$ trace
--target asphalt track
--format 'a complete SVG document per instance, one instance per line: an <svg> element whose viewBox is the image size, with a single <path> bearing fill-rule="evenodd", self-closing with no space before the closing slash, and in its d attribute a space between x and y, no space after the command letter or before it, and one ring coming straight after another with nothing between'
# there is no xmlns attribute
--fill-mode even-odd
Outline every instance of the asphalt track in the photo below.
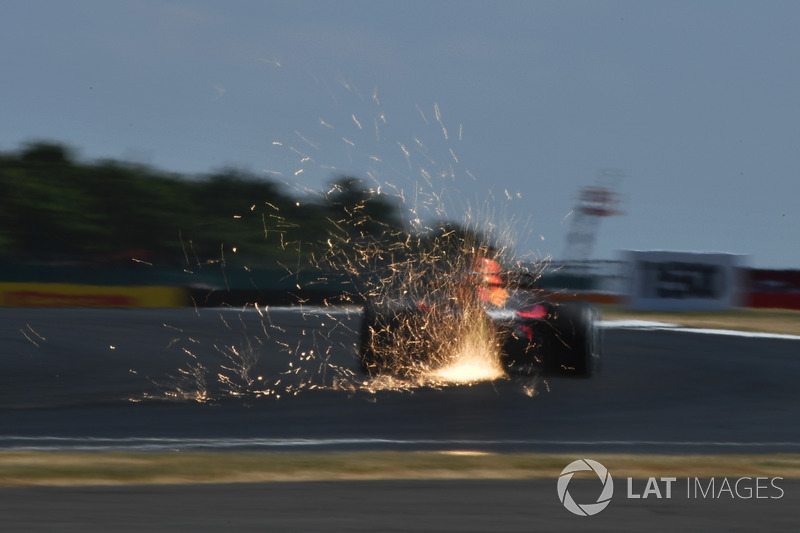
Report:
<svg viewBox="0 0 800 533"><path fill-rule="evenodd" d="M699 334L682 331L606 329L604 341L606 359L603 373L591 380L558 377L512 378L467 386L423 386L369 381L354 372L359 313L285 310L120 310L0 308L0 449L177 449L308 451L380 449L407 450L479 450L505 452L555 452L585 457L598 452L731 453L800 453L798 340ZM530 531L534 530L693 531L797 531L800 484L786 479L781 500L729 499L616 500L596 517L573 517L555 498L555 480L504 481L464 480L303 483L149 487L0 489L0 521L7 530L116 531L228 530L251 531Z"/></svg>
<svg viewBox="0 0 800 533"><path fill-rule="evenodd" d="M559 377L513 378L468 386L424 386L368 381L356 371L356 334L360 321L359 312L322 312L275 309L265 312L208 309L150 310L34 309L0 308L0 448L271 449L275 450L376 449L475 449L493 451L749 452L800 452L800 392L798 388L800 341L696 334L684 332L609 329L604 332L605 366L602 374L590 380ZM250 360L249 387L238 386L242 360ZM176 389L191 397L201 393L215 401L175 400ZM269 395L258 398L246 391L269 391ZM199 387L196 376L201 374L206 383Z"/></svg>
<svg viewBox="0 0 800 533"><path fill-rule="evenodd" d="M800 501L800 482L784 480L786 495L783 499L696 499L626 500L620 490L607 509L592 517L578 517L566 511L555 496L554 480L498 481L493 480L421 481L331 482L216 485L0 489L0 516L5 531L58 531L63 533L145 531L158 532L177 531L209 532L230 531L287 532L395 532L428 531L469 533L476 532L589 531L602 532L680 532L690 533L763 531L796 533L798 527L797 506Z"/></svg>

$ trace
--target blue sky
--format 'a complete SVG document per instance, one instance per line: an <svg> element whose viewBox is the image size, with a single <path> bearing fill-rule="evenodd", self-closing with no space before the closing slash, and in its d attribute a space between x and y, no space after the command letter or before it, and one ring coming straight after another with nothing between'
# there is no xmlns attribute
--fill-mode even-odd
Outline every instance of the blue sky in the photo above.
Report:
<svg viewBox="0 0 800 533"><path fill-rule="evenodd" d="M32 139L52 139L72 145L83 159L124 158L174 172L203 174L229 165L280 180L292 188L320 190L338 174L356 175L404 199L422 215L461 218L499 232L522 255L560 257L579 186L592 184L602 168L622 169L627 176L618 184L626 214L601 221L594 257L615 259L620 249L702 250L750 254L752 266L800 269L800 41L797 37L800 3L789 1L472 1L336 2L5 0L0 7L0 151L13 151Z"/></svg>

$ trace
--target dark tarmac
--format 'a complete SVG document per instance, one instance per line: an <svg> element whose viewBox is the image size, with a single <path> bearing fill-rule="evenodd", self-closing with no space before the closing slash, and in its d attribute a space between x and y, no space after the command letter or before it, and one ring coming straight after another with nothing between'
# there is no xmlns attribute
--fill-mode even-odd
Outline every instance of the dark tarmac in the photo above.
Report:
<svg viewBox="0 0 800 533"><path fill-rule="evenodd" d="M412 531L471 532L593 531L598 532L740 532L751 531L796 532L800 523L796 509L800 500L800 481L783 481L786 495L781 499L688 499L682 496L669 499L628 500L619 488L609 506L597 515L587 517L575 516L562 507L556 495L555 480L497 481L493 480L421 481L315 482L215 485L0 489L0 518L5 531L58 531L62 533L148 531L155 533L174 531L213 532L223 531L296 532L407 532Z"/></svg>
<svg viewBox="0 0 800 533"><path fill-rule="evenodd" d="M797 340L734 337L680 332L607 329L604 373L590 380L557 377L506 379L474 385L378 390L357 372L355 340L360 318L356 311L329 315L274 309L268 315L230 310L164 310L0 309L0 450L256 450L263 451L400 450L479 450L495 452L558 452L580 458L603 452L659 453L800 453L799 344ZM531 480L304 482L224 485L43 488L0 488L0 523L8 531L317 531L676 531L797 531L800 527L800 482L785 479L782 499L708 499L626 500L621 480L611 505L596 517L574 517L558 502L555 480ZM254 356L248 376L270 396L238 395L230 380L237 363L231 352ZM205 370L204 392L215 401L166 400L176 390L193 390L180 378L193 363Z"/></svg>
<svg viewBox="0 0 800 533"><path fill-rule="evenodd" d="M355 331L361 322L357 311L326 315L277 309L264 316L253 311L174 310L6 309L0 309L0 447L188 449L192 447L232 449L484 449L490 451L590 451L755 453L800 452L800 390L800 342L794 340L736 337L664 331L605 330L605 371L591 380L558 377L504 379L471 385L369 391L377 385L357 372ZM249 371L253 389L272 390L266 398L232 394L236 363L229 357L234 351L255 361ZM215 402L157 400L176 390L197 390L198 384L179 371L200 364L205 372L203 390Z"/></svg>

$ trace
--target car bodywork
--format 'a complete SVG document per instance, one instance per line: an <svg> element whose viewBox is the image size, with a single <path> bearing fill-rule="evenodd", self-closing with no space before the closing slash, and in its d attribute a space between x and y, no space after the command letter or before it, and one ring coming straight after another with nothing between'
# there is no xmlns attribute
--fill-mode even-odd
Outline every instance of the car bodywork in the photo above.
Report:
<svg viewBox="0 0 800 533"><path fill-rule="evenodd" d="M384 373L411 374L420 370L447 364L449 359L462 352L465 341L469 341L471 349L477 347L494 353L507 373L532 374L555 372L586 377L596 374L600 370L602 344L597 324L597 311L592 305L582 301L557 299L537 288L523 288L513 282L515 275L501 270L498 262L488 257L475 257L466 272L439 272L436 278L419 287L368 301L365 307L359 356L362 370L371 375Z"/></svg>

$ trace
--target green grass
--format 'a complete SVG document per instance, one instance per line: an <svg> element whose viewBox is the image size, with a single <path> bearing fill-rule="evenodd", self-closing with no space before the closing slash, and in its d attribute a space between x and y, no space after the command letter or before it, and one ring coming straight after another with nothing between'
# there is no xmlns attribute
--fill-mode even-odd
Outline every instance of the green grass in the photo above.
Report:
<svg viewBox="0 0 800 533"><path fill-rule="evenodd" d="M491 454L476 452L382 452L310 454L288 453L131 452L0 452L0 486L52 486L269 482L336 480L415 479L556 479L563 468L579 456L551 454ZM591 454L590 457L603 463L614 476L642 478L671 475L677 477L730 477L753 476L800 478L800 455L665 455Z"/></svg>

